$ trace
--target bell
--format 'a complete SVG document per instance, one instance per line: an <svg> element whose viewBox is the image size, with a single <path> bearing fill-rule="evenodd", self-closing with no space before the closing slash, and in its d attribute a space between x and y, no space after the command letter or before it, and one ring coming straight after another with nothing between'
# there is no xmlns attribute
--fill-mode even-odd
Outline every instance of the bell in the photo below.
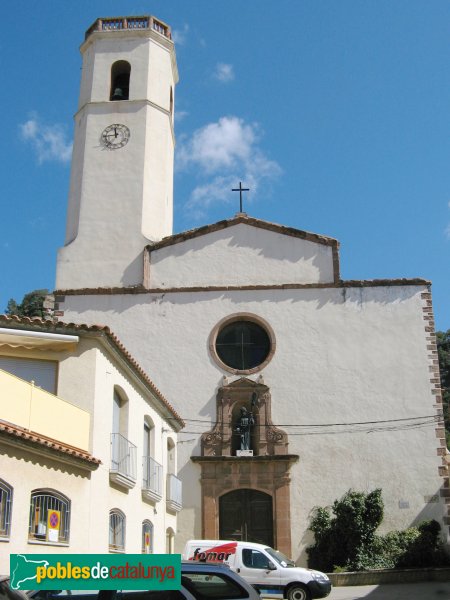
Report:
<svg viewBox="0 0 450 600"><path fill-rule="evenodd" d="M115 89L112 98L113 101L118 100L123 100L124 98L124 96L122 88L118 87L116 88Z"/></svg>

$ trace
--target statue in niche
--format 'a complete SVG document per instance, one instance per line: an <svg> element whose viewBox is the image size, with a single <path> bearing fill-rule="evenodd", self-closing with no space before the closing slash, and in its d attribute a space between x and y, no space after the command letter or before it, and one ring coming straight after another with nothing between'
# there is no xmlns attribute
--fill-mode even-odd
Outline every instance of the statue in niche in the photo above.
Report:
<svg viewBox="0 0 450 600"><path fill-rule="evenodd" d="M235 430L240 436L240 450L250 450L250 440L251 428L255 423L253 416L253 413L249 413L245 407L241 407L240 412L240 416L237 423Z"/></svg>

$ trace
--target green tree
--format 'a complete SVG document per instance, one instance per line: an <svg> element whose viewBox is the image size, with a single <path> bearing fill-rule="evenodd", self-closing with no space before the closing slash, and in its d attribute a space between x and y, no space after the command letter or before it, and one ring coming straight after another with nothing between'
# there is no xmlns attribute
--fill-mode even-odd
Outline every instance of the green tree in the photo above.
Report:
<svg viewBox="0 0 450 600"><path fill-rule="evenodd" d="M382 521L384 508L380 488L367 494L350 490L340 499L335 501L331 509L318 507L312 519L310 527L315 537L315 543L307 549L309 566L326 572L345 570L354 571L382 568L410 568L447 566L450 560L443 548L440 534L441 528L438 522L434 520L421 522L416 526L400 531L393 531L383 536L376 535L376 530Z"/></svg>
<svg viewBox="0 0 450 600"><path fill-rule="evenodd" d="M317 508L309 528L315 533L315 544L307 549L309 566L324 571L329 572L338 567L350 570L361 570L375 566L374 559L375 532L382 520L384 508L380 488L368 493L350 490L339 500L335 500L331 509L333 517L328 508Z"/></svg>
<svg viewBox="0 0 450 600"><path fill-rule="evenodd" d="M38 289L25 294L20 305L13 299L9 299L6 309L6 314L11 315L46 318L47 314L43 306L45 298L48 293L48 289Z"/></svg>
<svg viewBox="0 0 450 600"><path fill-rule="evenodd" d="M450 329L445 332L436 332L437 340L438 355L441 380L441 386L443 390L443 404L445 427L446 431L447 447L450 447L450 417L449 413L450 395Z"/></svg>
<svg viewBox="0 0 450 600"><path fill-rule="evenodd" d="M441 525L435 520L428 520L403 530L392 531L384 536L376 536L376 561L379 566L385 568L410 568L441 567L449 565L450 559L444 549L441 538Z"/></svg>

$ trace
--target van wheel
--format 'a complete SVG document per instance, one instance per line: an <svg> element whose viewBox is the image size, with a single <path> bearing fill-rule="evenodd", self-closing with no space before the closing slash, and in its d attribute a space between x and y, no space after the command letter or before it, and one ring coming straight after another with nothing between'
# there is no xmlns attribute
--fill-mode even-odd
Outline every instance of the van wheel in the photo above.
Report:
<svg viewBox="0 0 450 600"><path fill-rule="evenodd" d="M290 587L287 593L287 600L311 600L311 595L308 589L304 586L300 584L293 585L295 586Z"/></svg>

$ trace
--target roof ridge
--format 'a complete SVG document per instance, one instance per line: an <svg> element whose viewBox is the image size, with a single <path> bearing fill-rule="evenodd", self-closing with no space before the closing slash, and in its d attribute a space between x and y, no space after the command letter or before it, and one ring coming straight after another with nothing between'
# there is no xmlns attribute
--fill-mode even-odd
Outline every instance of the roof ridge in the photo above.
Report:
<svg viewBox="0 0 450 600"><path fill-rule="evenodd" d="M327 245L339 247L339 243L337 239L331 237L279 224L253 217L249 217L246 213L238 213L234 217L188 230L162 238L162 240L148 244L146 247L150 252L154 250L175 244L197 237L233 226L241 223L275 232L283 235L287 235Z"/></svg>

